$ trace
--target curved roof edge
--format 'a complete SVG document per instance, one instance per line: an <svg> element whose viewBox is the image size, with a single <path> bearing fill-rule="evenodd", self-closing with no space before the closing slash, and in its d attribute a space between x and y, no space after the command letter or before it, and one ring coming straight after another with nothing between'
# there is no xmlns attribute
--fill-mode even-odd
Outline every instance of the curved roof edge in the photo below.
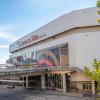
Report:
<svg viewBox="0 0 100 100"><path fill-rule="evenodd" d="M54 20L47 24L32 32L18 40L13 43L9 46L9 51L12 52L25 47L40 41L45 39L51 36L56 35L68 30L78 27L91 26L96 25L100 25L100 23L97 23L96 20L97 18L98 20L99 16L97 12L97 8L95 7L91 7L93 8L89 8L78 10L72 11L69 13L65 14L62 16ZM27 42L27 39L29 43L27 43L24 45L19 45L21 44L25 44L23 43ZM34 40L34 36L37 37L35 36L40 37L35 39ZM28 40L31 38L33 38L34 41ZM29 42L30 41L32 42Z"/></svg>

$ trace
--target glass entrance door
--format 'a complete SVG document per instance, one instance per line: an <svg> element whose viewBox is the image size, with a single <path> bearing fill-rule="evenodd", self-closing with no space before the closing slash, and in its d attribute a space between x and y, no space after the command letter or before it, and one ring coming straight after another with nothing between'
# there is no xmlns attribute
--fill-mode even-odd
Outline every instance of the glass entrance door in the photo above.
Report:
<svg viewBox="0 0 100 100"><path fill-rule="evenodd" d="M46 81L45 79L46 83L46 87L49 88L53 89L57 89L61 90L62 88L62 78L61 74L46 74L45 77Z"/></svg>

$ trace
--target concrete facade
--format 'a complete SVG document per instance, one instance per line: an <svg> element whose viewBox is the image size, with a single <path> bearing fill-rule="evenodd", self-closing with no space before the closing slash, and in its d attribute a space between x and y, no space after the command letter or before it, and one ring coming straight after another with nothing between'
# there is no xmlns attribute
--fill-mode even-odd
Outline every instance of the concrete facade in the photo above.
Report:
<svg viewBox="0 0 100 100"><path fill-rule="evenodd" d="M17 56L21 56L26 55L27 57L31 57L31 53L34 52L43 50L54 47L63 45L68 44L68 59L69 65L65 67L75 67L81 70L83 70L84 66L86 65L92 68L92 62L94 58L98 58L96 59L100 60L100 46L99 48L100 40L100 27L99 23L96 22L96 19L99 17L97 13L97 9L95 8L87 8L89 9L85 9L74 11L73 11L60 17L38 29L29 34L22 38L11 44L9 49L11 54L10 57L10 59L16 58ZM66 69L66 71L64 71L63 70L58 72L57 73L62 75L63 82L62 86L63 90L62 90L65 94L66 90L66 79L65 74L67 73L68 76L70 76L70 81L74 82L72 83L76 88L77 89L81 91L85 86L82 85L88 83L89 88L91 83L92 85L92 91L93 95L95 93L94 84L91 80L84 75L81 71L77 71L68 73ZM44 90L45 87L45 76L42 75L41 78L41 85ZM54 79L56 80L57 75L55 74L55 75ZM56 73L56 72L50 72L51 74ZM36 55L36 53L35 52L34 55L34 59ZM35 37L32 36L36 35L35 36ZM23 67L22 64L21 67ZM31 67L29 66L28 66L26 67ZM49 72L48 73L45 74L48 74Z"/></svg>

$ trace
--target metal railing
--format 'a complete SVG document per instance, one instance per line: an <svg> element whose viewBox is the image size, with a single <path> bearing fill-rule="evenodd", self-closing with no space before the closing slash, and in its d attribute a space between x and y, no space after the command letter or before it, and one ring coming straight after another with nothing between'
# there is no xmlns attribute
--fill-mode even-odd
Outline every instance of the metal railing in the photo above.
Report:
<svg viewBox="0 0 100 100"><path fill-rule="evenodd" d="M67 70L68 68L69 67L61 66L53 66L51 67L37 67L27 68L23 68L19 69L21 68L11 69L6 69L0 70L0 75L4 75L15 74L23 74L37 72L45 72L49 71L62 70Z"/></svg>

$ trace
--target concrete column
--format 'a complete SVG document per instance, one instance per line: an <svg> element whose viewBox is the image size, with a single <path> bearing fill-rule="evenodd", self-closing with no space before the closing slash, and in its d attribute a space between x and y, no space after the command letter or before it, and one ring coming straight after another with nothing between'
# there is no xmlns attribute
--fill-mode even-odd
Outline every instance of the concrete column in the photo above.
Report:
<svg viewBox="0 0 100 100"><path fill-rule="evenodd" d="M65 74L66 73L62 74L63 82L63 93L66 93L66 78Z"/></svg>
<svg viewBox="0 0 100 100"><path fill-rule="evenodd" d="M92 79L92 94L94 95L96 91L95 90L95 83Z"/></svg>
<svg viewBox="0 0 100 100"><path fill-rule="evenodd" d="M26 77L26 88L30 87L29 86L29 80L27 75Z"/></svg>
<svg viewBox="0 0 100 100"><path fill-rule="evenodd" d="M45 74L41 75L41 88L44 89L45 89Z"/></svg>

